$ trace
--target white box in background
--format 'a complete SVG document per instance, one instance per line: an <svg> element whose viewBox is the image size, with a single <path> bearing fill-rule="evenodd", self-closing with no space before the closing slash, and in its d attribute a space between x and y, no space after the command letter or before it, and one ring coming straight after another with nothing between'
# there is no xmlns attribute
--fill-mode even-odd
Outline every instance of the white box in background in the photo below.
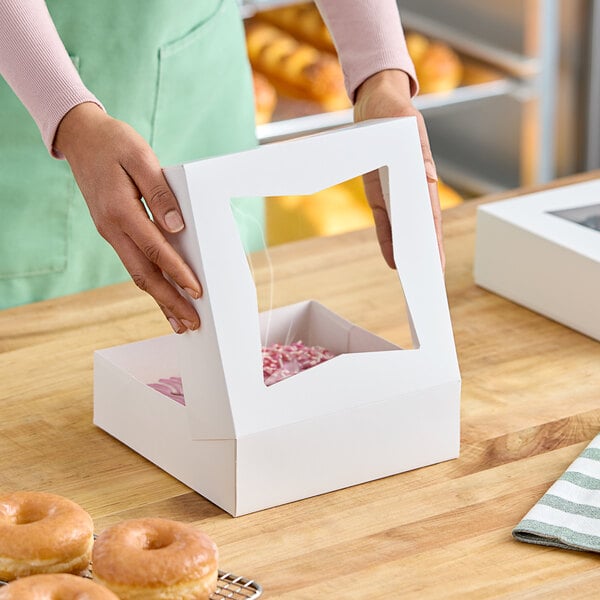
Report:
<svg viewBox="0 0 600 600"><path fill-rule="evenodd" d="M457 457L459 452L460 378L415 119L408 118L376 121L322 134L263 146L250 151L169 168L165 171L183 211L187 229L171 239L203 284L204 297L194 302L203 322L200 330L95 352L94 422L99 426L234 516L244 514ZM230 207L230 198L311 193L379 168L394 233L394 254L415 334L414 349L403 350L345 320L314 300L258 314L256 291ZM339 355L327 362L268 387L263 382L261 346L291 340L323 346ZM184 407L146 384L170 376L182 376L185 395Z"/></svg>
<svg viewBox="0 0 600 600"><path fill-rule="evenodd" d="M474 277L477 284L487 289L596 339L600 341L600 230L600 180L593 180L478 206Z"/></svg>

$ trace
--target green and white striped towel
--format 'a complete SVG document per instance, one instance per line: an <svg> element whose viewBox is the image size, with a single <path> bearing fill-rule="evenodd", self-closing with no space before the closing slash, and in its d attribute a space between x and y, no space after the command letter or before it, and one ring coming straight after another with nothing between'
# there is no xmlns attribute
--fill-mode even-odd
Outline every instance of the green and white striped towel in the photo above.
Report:
<svg viewBox="0 0 600 600"><path fill-rule="evenodd" d="M513 536L519 541L568 549L600 552L600 433L592 441L560 478L525 516L513 531Z"/></svg>

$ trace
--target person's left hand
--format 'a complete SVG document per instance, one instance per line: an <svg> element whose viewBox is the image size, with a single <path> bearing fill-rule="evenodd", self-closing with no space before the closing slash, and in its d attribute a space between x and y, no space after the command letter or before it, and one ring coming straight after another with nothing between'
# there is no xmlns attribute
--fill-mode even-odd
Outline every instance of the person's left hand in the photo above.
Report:
<svg viewBox="0 0 600 600"><path fill-rule="evenodd" d="M354 108L354 120L358 122L370 119L409 116L416 116L427 180L432 211L436 232L442 269L446 268L442 236L442 220L437 185L437 174L430 148L424 119L421 114L412 104L410 89L410 79L403 70L384 70L370 77L358 87ZM364 185L367 198L373 212L378 240L385 260L391 268L395 268L392 245L392 235L390 223L381 188L378 171L374 171L363 176Z"/></svg>

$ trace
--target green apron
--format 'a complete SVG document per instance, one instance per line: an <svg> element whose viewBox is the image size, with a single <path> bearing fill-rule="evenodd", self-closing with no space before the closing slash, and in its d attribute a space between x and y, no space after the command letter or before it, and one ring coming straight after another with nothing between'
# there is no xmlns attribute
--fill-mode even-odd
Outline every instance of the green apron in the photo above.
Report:
<svg viewBox="0 0 600 600"><path fill-rule="evenodd" d="M256 144L251 75L246 55L243 29L236 0L47 0L47 5L63 41L86 86L103 102L109 114L128 123L148 140L163 166L250 148ZM84 201L72 177L67 162L50 157L30 116L4 81L0 79L0 309L125 280L129 277L113 249L98 235ZM250 251L263 246L263 204L261 199L241 199L234 211L245 247Z"/></svg>

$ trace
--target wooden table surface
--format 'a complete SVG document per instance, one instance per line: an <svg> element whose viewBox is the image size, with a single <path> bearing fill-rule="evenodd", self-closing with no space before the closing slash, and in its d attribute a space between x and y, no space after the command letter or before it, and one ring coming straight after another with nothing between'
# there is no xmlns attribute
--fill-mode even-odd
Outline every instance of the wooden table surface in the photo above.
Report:
<svg viewBox="0 0 600 600"><path fill-rule="evenodd" d="M305 599L454 598L597 598L600 591L599 556L513 542L511 530L600 429L600 343L474 286L472 275L476 202L471 202L445 212L446 280L463 383L461 455L459 459L235 519L184 486L92 424L92 351L170 332L155 304L129 283L0 312L0 490L30 489L50 491L70 497L91 512L97 531L121 519L142 516L161 516L194 523L214 538L220 548L222 567L262 583L265 598ZM273 248L270 253L272 271L263 257L255 258L254 268L262 303L284 304L306 290L317 290L335 310L399 341L405 333L397 314L398 287L392 272L382 268L369 231Z"/></svg>

